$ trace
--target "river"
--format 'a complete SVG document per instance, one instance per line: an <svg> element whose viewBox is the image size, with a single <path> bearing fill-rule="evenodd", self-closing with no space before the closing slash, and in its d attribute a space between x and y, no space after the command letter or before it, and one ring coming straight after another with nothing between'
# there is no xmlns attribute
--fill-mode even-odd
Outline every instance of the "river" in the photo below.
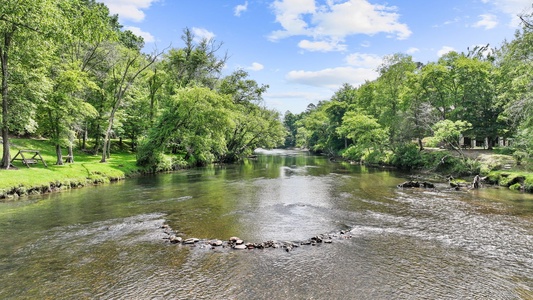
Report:
<svg viewBox="0 0 533 300"><path fill-rule="evenodd" d="M450 191L441 183L436 190L400 189L395 186L408 178L406 174L332 162L323 157L279 150L264 153L239 165L215 166L129 179L119 183L56 193L0 204L0 299L361 299L533 299L533 195L493 188L465 191ZM235 235L247 242L278 241L302 241L321 234L336 234L332 243L300 246L289 251L274 249L235 250L219 247L212 249L203 242L209 239L226 240ZM192 246L169 243L162 224L167 224L183 238L198 238L202 240Z"/></svg>

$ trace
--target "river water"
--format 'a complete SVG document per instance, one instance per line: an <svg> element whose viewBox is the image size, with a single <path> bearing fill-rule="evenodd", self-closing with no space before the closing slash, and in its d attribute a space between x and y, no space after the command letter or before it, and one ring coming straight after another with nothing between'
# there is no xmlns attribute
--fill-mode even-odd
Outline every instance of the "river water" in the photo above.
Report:
<svg viewBox="0 0 533 300"><path fill-rule="evenodd" d="M443 183L436 190L398 189L396 185L408 179L407 175L328 161L324 158L291 151L271 151L239 165L217 166L129 179L120 183L51 194L20 201L0 203L0 299L363 299L533 299L533 196L492 188L459 192L447 190ZM282 249L237 250L207 247L203 241L210 239L226 240L235 235L248 242L277 241L303 241L319 234L336 233L331 244L322 243L297 247L288 252ZM167 224L182 237L202 239L193 246L168 243L162 224Z"/></svg>

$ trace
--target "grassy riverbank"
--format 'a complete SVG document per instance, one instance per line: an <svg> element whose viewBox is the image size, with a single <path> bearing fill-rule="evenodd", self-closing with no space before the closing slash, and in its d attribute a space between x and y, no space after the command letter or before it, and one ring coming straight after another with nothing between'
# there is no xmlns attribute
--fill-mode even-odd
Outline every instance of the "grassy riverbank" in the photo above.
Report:
<svg viewBox="0 0 533 300"><path fill-rule="evenodd" d="M136 155L126 150L126 144L123 150L117 149L113 151L107 163L100 163L101 156L75 150L74 163L66 163L62 166L55 165L56 159L54 146L48 140L24 139L11 139L11 154L12 158L21 150L38 150L49 167L45 167L39 160L28 169L19 159L12 163L18 169L0 170L0 198L16 198L20 196L50 192L56 190L65 189L120 180L140 171L136 164ZM29 153L25 153L26 158L32 157ZM62 152L66 155L66 149ZM0 152L2 148L0 144Z"/></svg>

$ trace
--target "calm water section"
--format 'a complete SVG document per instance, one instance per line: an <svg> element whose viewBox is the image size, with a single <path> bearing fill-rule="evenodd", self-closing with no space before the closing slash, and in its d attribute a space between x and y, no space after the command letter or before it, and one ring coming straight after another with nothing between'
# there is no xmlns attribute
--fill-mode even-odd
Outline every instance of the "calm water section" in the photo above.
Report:
<svg viewBox="0 0 533 300"><path fill-rule="evenodd" d="M533 196L495 189L456 192L446 190L444 184L438 186L438 191L397 189L395 185L407 179L407 175L332 162L324 158L296 152L275 151L238 165L218 166L129 179L120 183L53 194L21 201L0 203L0 299L266 299L533 299ZM171 244L164 241L165 234L158 228L166 222L182 236L204 239L226 239L235 235L246 241L299 241L318 235L342 230L349 231L353 237L315 246L298 247L289 253L280 249L246 250L211 249Z"/></svg>

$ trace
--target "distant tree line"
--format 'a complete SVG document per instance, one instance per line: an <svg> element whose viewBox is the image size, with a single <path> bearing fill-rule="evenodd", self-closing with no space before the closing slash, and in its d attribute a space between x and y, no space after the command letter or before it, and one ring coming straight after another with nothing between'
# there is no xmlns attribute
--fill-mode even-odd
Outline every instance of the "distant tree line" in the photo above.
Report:
<svg viewBox="0 0 533 300"><path fill-rule="evenodd" d="M533 28L528 21L516 33L513 40L504 42L500 48L492 48L487 45L473 48L464 53L451 52L442 56L438 61L425 64L413 61L411 56L399 53L387 56L378 70L379 78L356 87L345 83L331 98L309 106L307 110L299 114L285 112L284 123L289 133L285 141L285 147L301 147L331 155L341 155L348 159L377 163L387 163L407 168L414 167L420 163L420 150L424 149L424 145L442 146L462 153L459 141L460 135L481 141L487 140L489 148L496 144L497 138L512 139L512 149L532 154L533 148L533 61ZM521 19L530 20L532 16L522 15Z"/></svg>

